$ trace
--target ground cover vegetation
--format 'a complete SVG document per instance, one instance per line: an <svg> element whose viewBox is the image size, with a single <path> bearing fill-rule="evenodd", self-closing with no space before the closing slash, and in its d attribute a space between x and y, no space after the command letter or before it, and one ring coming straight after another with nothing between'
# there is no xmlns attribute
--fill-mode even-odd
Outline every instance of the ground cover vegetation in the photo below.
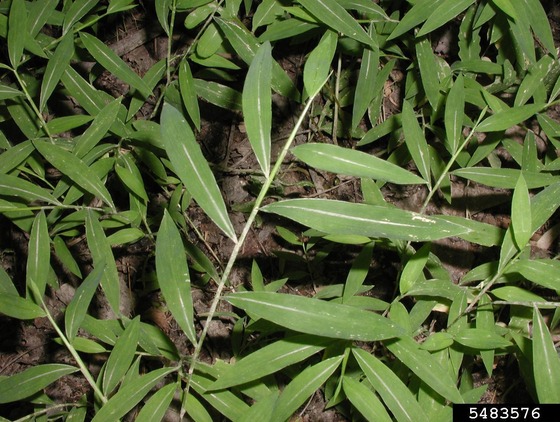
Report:
<svg viewBox="0 0 560 422"><path fill-rule="evenodd" d="M559 74L553 4L534 0L379 0L171 0L139 1L0 0L0 224L1 228L0 305L1 344L0 409L1 420L189 420L276 421L295 420L450 421L453 403L506 400L517 394L523 402L560 403L558 339L560 274L558 255L560 180ZM510 391L488 390L499 368L505 368Z"/></svg>

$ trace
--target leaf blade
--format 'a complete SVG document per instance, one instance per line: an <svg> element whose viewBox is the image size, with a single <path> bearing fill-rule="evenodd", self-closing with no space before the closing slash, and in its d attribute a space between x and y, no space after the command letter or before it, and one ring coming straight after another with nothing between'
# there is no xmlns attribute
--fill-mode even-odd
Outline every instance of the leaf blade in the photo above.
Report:
<svg viewBox="0 0 560 422"><path fill-rule="evenodd" d="M229 218L225 204L215 178L201 150L189 125L179 111L172 106L166 103L163 108L161 119L161 129L167 154L178 176L200 206L221 230L230 238L236 242L237 238L232 224Z"/></svg>

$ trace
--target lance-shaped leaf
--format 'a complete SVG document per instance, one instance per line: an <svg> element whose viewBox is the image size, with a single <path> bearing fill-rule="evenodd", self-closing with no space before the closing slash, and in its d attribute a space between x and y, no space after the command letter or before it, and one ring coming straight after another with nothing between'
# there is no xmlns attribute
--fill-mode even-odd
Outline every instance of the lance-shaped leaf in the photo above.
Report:
<svg viewBox="0 0 560 422"><path fill-rule="evenodd" d="M366 420L386 422L391 422L392 420L383 404L378 397L372 390L356 380L348 376L344 376L343 381L343 385L344 391L349 400L352 404L362 415Z"/></svg>
<svg viewBox="0 0 560 422"><path fill-rule="evenodd" d="M263 211L275 213L291 219L312 228L328 234L346 234L414 241L429 241L458 235L471 231L468 227L433 216L426 216L416 213L398 209L393 207L363 204L321 199L294 199L271 204L263 207Z"/></svg>
<svg viewBox="0 0 560 422"><path fill-rule="evenodd" d="M418 169L418 170L426 182L430 183L430 155L427 142L418 122L412 106L406 99L403 104L402 119L402 125L404 134L405 142L412 158Z"/></svg>
<svg viewBox="0 0 560 422"><path fill-rule="evenodd" d="M159 421L163 420L165 414L168 410L175 393L179 386L175 383L171 383L161 388L148 399L140 411L135 419L136 422L146 422Z"/></svg>
<svg viewBox="0 0 560 422"><path fill-rule="evenodd" d="M5 292L1 292L0 297L0 313L10 317L25 320L43 317L46 315L43 309L37 305L30 299L25 299L16 294L13 294Z"/></svg>
<svg viewBox="0 0 560 422"><path fill-rule="evenodd" d="M15 176L0 173L0 191L3 196L12 196L21 198L27 201L41 201L56 205L60 205L60 202L46 190L37 185Z"/></svg>
<svg viewBox="0 0 560 422"><path fill-rule="evenodd" d="M105 265L99 265L91 272L76 290L74 296L68 306L65 313L65 330L67 338L72 342L85 317L92 299L103 275L105 269Z"/></svg>
<svg viewBox="0 0 560 422"><path fill-rule="evenodd" d="M59 146L38 140L33 142L37 149L46 160L86 191L101 199L115 210L115 206L109 192L97 175L78 157Z"/></svg>
<svg viewBox="0 0 560 422"><path fill-rule="evenodd" d="M151 90L145 82L133 71L129 67L121 58L101 41L95 37L86 33L81 33L80 38L89 52L99 64L100 64L107 70L132 87L136 89L146 98L151 95Z"/></svg>
<svg viewBox="0 0 560 422"><path fill-rule="evenodd" d="M359 124L376 94L375 85L379 64L379 49L365 48L363 50L358 79L356 83L353 108L352 109L352 123L351 127L353 131ZM375 27L371 23L369 30L370 37L376 36L375 31Z"/></svg>
<svg viewBox="0 0 560 422"><path fill-rule="evenodd" d="M292 149L292 153L298 158L310 166L340 174L368 178L385 181L397 184L423 184L427 183L423 179L392 163L363 152L330 144L314 143L300 145Z"/></svg>
<svg viewBox="0 0 560 422"><path fill-rule="evenodd" d="M271 46L269 42L265 42L257 51L250 65L245 81L242 95L243 113L247 135L260 166L265 176L268 177L270 171L271 137L272 115L271 81L272 73L272 63Z"/></svg>
<svg viewBox="0 0 560 422"><path fill-rule="evenodd" d="M471 5L476 0L445 0L435 8L432 8L432 12L416 36L422 36L429 33L442 26L453 19Z"/></svg>
<svg viewBox="0 0 560 422"><path fill-rule="evenodd" d="M47 102L47 101L59 82L66 69L70 64L70 60L74 52L74 39L72 33L68 33L62 38L55 51L48 61L47 64L41 85L39 108L42 112Z"/></svg>
<svg viewBox="0 0 560 422"><path fill-rule="evenodd" d="M27 34L27 12L24 0L12 0L10 8L8 22L7 42L9 59L14 69L17 68L22 58L24 46Z"/></svg>
<svg viewBox="0 0 560 422"><path fill-rule="evenodd" d="M420 73L421 81L423 87L427 98L434 111L439 107L439 87L440 83L438 75L438 65L430 40L426 37L417 39L416 44L416 56Z"/></svg>
<svg viewBox="0 0 560 422"><path fill-rule="evenodd" d="M532 348L534 380L537 392L539 403L560 403L560 384L558 381L560 378L560 358L556 350L551 334L538 308L535 305L533 313L533 333Z"/></svg>
<svg viewBox="0 0 560 422"><path fill-rule="evenodd" d="M338 35L333 31L327 30L322 37L318 44L309 55L304 67L304 75L303 75L305 94L308 96L322 87L329 74L336 49L338 39Z"/></svg>
<svg viewBox="0 0 560 422"><path fill-rule="evenodd" d="M489 132L505 130L513 126L521 123L542 110L546 106L543 104L526 104L521 106L497 112L497 113L487 118L476 127L476 130L480 132Z"/></svg>
<svg viewBox="0 0 560 422"><path fill-rule="evenodd" d="M449 92L445 106L445 117L444 117L446 133L447 143L449 145L451 153L455 153L459 147L463 125L463 121L465 102L465 93L463 75L459 74Z"/></svg>
<svg viewBox="0 0 560 422"><path fill-rule="evenodd" d="M24 399L40 391L63 376L76 372L78 368L72 366L61 364L45 364L32 367L14 375L0 379L0 403L9 403Z"/></svg>
<svg viewBox="0 0 560 422"><path fill-rule="evenodd" d="M167 307L189 340L195 345L197 341L193 316L193 306L191 294L191 286L184 246L179 232L173 220L166 209L157 235L156 248L156 266L158 281L162 294L165 298Z"/></svg>
<svg viewBox="0 0 560 422"><path fill-rule="evenodd" d="M397 339L393 339L385 342L385 346L403 363L417 376L436 392L448 400L454 403L462 403L463 399L454 381L449 374L446 368L442 367L434 357L428 352L419 348L418 344L409 337L402 337Z"/></svg>
<svg viewBox="0 0 560 422"><path fill-rule="evenodd" d="M374 356L361 349L353 348L352 352L362 370L365 374L368 380L382 398L385 404L399 422L404 421L416 422L417 421L428 421L428 418L408 388L394 372Z"/></svg>
<svg viewBox="0 0 560 422"><path fill-rule="evenodd" d="M461 345L478 350L489 350L511 346L510 342L490 329L476 328L466 328L453 335L454 340Z"/></svg>
<svg viewBox="0 0 560 422"><path fill-rule="evenodd" d="M28 291L30 291L30 284L31 280L36 285L38 294L42 297L44 293L47 284L50 267L50 240L45 213L42 211L37 214L33 224L29 240L29 249L26 270L26 276ZM38 302L40 304L40 298L35 298Z"/></svg>
<svg viewBox="0 0 560 422"><path fill-rule="evenodd" d="M343 35L361 42L373 48L377 48L375 40L367 34L354 17L352 17L336 0L299 0L299 3L322 23L328 26L335 31Z"/></svg>
<svg viewBox="0 0 560 422"><path fill-rule="evenodd" d="M88 153L95 147L108 132L111 127L116 120L121 103L121 98L118 98L113 101L101 109L91 124L82 135L78 138L73 150L73 154L80 158L84 157Z"/></svg>
<svg viewBox="0 0 560 422"><path fill-rule="evenodd" d="M177 368L161 368L140 376L132 381L121 387L117 393L97 412L91 422L98 422L115 421L122 417L144 398L153 387L162 379L167 375L177 370Z"/></svg>
<svg viewBox="0 0 560 422"><path fill-rule="evenodd" d="M290 365L300 362L325 348L332 340L314 336L304 335L298 335L277 341L256 351L233 364L227 370L222 372L215 383L211 387L212 390L218 390L242 384L265 377L265 376L279 371Z"/></svg>
<svg viewBox="0 0 560 422"><path fill-rule="evenodd" d="M75 0L72 4L64 14L63 34L66 34L72 27L76 23L89 12L92 8L96 6L99 2L95 0Z"/></svg>
<svg viewBox="0 0 560 422"><path fill-rule="evenodd" d="M215 18L220 28L224 33L228 41L232 46L244 62L250 65L260 45L254 35L236 18L227 19ZM272 64L272 76L271 85L274 90L279 93L295 100L299 100L299 94L291 80L285 72L275 60Z"/></svg>
<svg viewBox="0 0 560 422"><path fill-rule="evenodd" d="M0 84L0 100L3 100L12 98L25 95L24 94L24 93L15 88L2 84Z"/></svg>
<svg viewBox="0 0 560 422"><path fill-rule="evenodd" d="M182 100L189 116L199 131L200 129L200 113L197 94L194 79L192 75L190 67L187 60L183 59L179 67L179 86Z"/></svg>
<svg viewBox="0 0 560 422"><path fill-rule="evenodd" d="M455 175L483 184L494 187L509 189L515 189L521 173L523 175L527 188L532 189L551 185L558 181L558 177L548 173L524 172L520 170L508 168L465 167L451 172Z"/></svg>
<svg viewBox="0 0 560 422"><path fill-rule="evenodd" d="M182 114L170 104L164 104L161 118L161 131L167 154L177 175L199 205L220 229L235 242L237 238L232 224L229 218L225 204L214 176L195 138L194 133Z"/></svg>
<svg viewBox="0 0 560 422"><path fill-rule="evenodd" d="M91 253L95 267L104 267L103 276L101 283L108 301L113 310L116 314L120 314L120 283L115 261L111 248L96 214L92 211L88 209L86 220L86 236L88 247Z"/></svg>
<svg viewBox="0 0 560 422"><path fill-rule="evenodd" d="M342 362L343 356L339 355L325 360L315 365L307 367L290 382L283 391L276 402L275 410L270 420L272 422L281 422L285 421L313 394L317 391L320 387L334 372Z"/></svg>
<svg viewBox="0 0 560 422"><path fill-rule="evenodd" d="M401 329L387 319L373 313L351 306L340 304L299 296L268 292L239 292L226 296L227 301L249 313L295 331L331 338L367 341L373 341L395 337L402 334Z"/></svg>
<svg viewBox="0 0 560 422"><path fill-rule="evenodd" d="M194 79L195 88L198 95L210 103L229 110L242 110L242 94L238 91L225 85L220 84L215 82L198 79Z"/></svg>
<svg viewBox="0 0 560 422"><path fill-rule="evenodd" d="M532 227L532 223L530 197L523 173L521 173L515 187L512 200L511 221L514 239L517 245L520 250L525 247L531 237L533 232Z"/></svg>
<svg viewBox="0 0 560 422"><path fill-rule="evenodd" d="M138 316L129 322L124 331L118 338L108 359L103 373L102 390L108 397L127 372L134 358L138 342L139 334L139 328L140 320Z"/></svg>
<svg viewBox="0 0 560 422"><path fill-rule="evenodd" d="M553 290L560 290L560 261L551 259L519 259L514 262L508 269L506 273L518 273L528 280L534 283Z"/></svg>
<svg viewBox="0 0 560 422"><path fill-rule="evenodd" d="M395 28L388 38L388 40L394 39L408 32L413 28L426 20L437 6L445 0L421 0L414 3L414 6L408 11L404 15L399 23Z"/></svg>

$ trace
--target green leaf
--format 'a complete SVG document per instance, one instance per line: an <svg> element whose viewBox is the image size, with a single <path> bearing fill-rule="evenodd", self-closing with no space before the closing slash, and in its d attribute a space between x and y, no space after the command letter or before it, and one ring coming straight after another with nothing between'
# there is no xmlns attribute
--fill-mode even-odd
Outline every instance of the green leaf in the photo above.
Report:
<svg viewBox="0 0 560 422"><path fill-rule="evenodd" d="M68 177L74 182L88 192L101 199L114 209L116 209L109 192L97 175L79 158L73 154L56 145L43 141L35 140L34 144L37 149L46 160Z"/></svg>
<svg viewBox="0 0 560 422"><path fill-rule="evenodd" d="M442 220L456 223L469 228L469 232L459 235L461 238L470 242L485 246L498 246L503 240L505 231L497 226L457 216L447 215L442 215L437 217Z"/></svg>
<svg viewBox="0 0 560 422"><path fill-rule="evenodd" d="M540 41L548 51L548 53L556 56L556 49L549 19L542 3L538 0L523 0L524 5L522 13L526 13L528 16L532 30ZM493 0L497 3L507 3L512 4L503 0L499 1Z"/></svg>
<svg viewBox="0 0 560 422"><path fill-rule="evenodd" d="M518 181L521 173L523 175L527 188L532 189L547 186L557 182L557 177L547 173L522 172L519 170L508 168L465 167L452 172L452 174L483 184L494 187L509 189L514 189Z"/></svg>
<svg viewBox="0 0 560 422"><path fill-rule="evenodd" d="M405 142L414 162L417 166L418 170L426 182L430 184L430 155L427 142L418 122L411 104L405 100L403 104L402 117L402 125L404 134Z"/></svg>
<svg viewBox="0 0 560 422"><path fill-rule="evenodd" d="M373 341L395 337L401 334L401 330L394 324L379 315L350 306L299 296L266 292L237 292L224 297L227 301L251 314L292 330L309 334L332 338L367 341Z"/></svg>
<svg viewBox="0 0 560 422"><path fill-rule="evenodd" d="M101 109L91 124L82 135L78 138L72 151L73 154L80 158L82 158L92 150L107 134L117 117L119 109L121 106L121 98L118 98L113 101Z"/></svg>
<svg viewBox="0 0 560 422"><path fill-rule="evenodd" d="M521 106L499 112L487 118L476 127L477 132L489 132L506 130L513 126L521 123L528 119L535 114L541 111L546 106L543 104L526 104Z"/></svg>
<svg viewBox="0 0 560 422"><path fill-rule="evenodd" d="M344 286L343 295L343 303L345 303L358 293L364 282L369 271L373 253L373 242L369 242L369 244L365 245L358 256L355 259L349 272Z"/></svg>
<svg viewBox="0 0 560 422"><path fill-rule="evenodd" d="M316 47L310 53L305 64L303 77L305 94L308 96L321 88L327 79L331 68L331 64L335 54L338 39L338 35L334 31L327 30L323 35Z"/></svg>
<svg viewBox="0 0 560 422"><path fill-rule="evenodd" d="M526 246L533 234L532 225L530 197L523 173L521 173L514 189L511 208L511 223L515 242L520 250Z"/></svg>
<svg viewBox="0 0 560 422"><path fill-rule="evenodd" d="M236 242L237 238L232 224L229 218L225 204L214 176L201 150L189 125L181 113L171 105L164 103L161 119L161 129L167 154L177 175L200 206L218 227L230 238Z"/></svg>
<svg viewBox="0 0 560 422"><path fill-rule="evenodd" d="M427 34L444 25L453 19L470 6L476 0L445 0L435 8L432 7L432 12L416 36L420 37Z"/></svg>
<svg viewBox="0 0 560 422"><path fill-rule="evenodd" d="M97 90L90 84L78 73L71 67L67 67L61 79L62 82L71 95L75 98L79 105L89 114L95 117L105 105L105 97L103 92Z"/></svg>
<svg viewBox="0 0 560 422"><path fill-rule="evenodd" d="M517 15L515 7L510 0L491 0L492 5L493 4L502 11L512 18L515 19L517 18Z"/></svg>
<svg viewBox="0 0 560 422"><path fill-rule="evenodd" d="M261 169L266 177L268 177L270 170L272 111L272 99L270 87L271 86L272 64L271 46L269 42L265 42L257 51L252 61L246 76L242 94L243 114L248 137Z"/></svg>
<svg viewBox="0 0 560 422"><path fill-rule="evenodd" d="M191 384L196 392L213 407L228 419L231 420L236 421L240 419L246 414L249 409L249 407L244 401L228 390L222 390L214 392L207 391L212 381L207 378L195 373L191 379Z"/></svg>
<svg viewBox="0 0 560 422"><path fill-rule="evenodd" d="M378 47L373 38L369 36L359 24L356 19L349 14L337 1L331 0L297 0L303 7L318 19L318 21L344 36L349 37L365 44L374 49Z"/></svg>
<svg viewBox="0 0 560 422"><path fill-rule="evenodd" d="M431 351L437 351L445 349L449 347L453 344L453 336L446 332L441 331L430 334L420 346L421 349Z"/></svg>
<svg viewBox="0 0 560 422"><path fill-rule="evenodd" d="M437 111L439 104L439 95L440 83L438 75L438 64L430 40L426 37L416 39L416 57L420 74L422 86L429 102L433 109ZM404 107L403 109L403 121L404 119Z"/></svg>
<svg viewBox="0 0 560 422"><path fill-rule="evenodd" d="M459 74L449 92L445 106L445 125L447 142L450 147L450 151L453 155L458 150L460 143L463 127L463 120L465 104L465 93L463 75Z"/></svg>
<svg viewBox="0 0 560 422"><path fill-rule="evenodd" d="M541 314L536 306L534 306L533 313L533 333L532 350L534 379L539 403L560 403L560 383L557 382L560 378L560 358L557 352L549 330Z"/></svg>
<svg viewBox="0 0 560 422"><path fill-rule="evenodd" d="M238 422L249 422L269 420L274 411L278 397L279 396L278 391L273 391L266 396L261 398L254 404L251 407L242 417Z"/></svg>
<svg viewBox="0 0 560 422"><path fill-rule="evenodd" d="M104 267L103 276L101 282L102 288L113 311L117 316L120 312L120 282L113 254L102 227L94 211L88 210L86 220L86 235L87 243L93 259L93 263L95 267Z"/></svg>
<svg viewBox="0 0 560 422"><path fill-rule="evenodd" d="M189 116L195 125L196 129L200 131L200 113L195 83L187 60L183 59L179 67L179 86L182 100Z"/></svg>
<svg viewBox="0 0 560 422"><path fill-rule="evenodd" d="M360 367L387 407L399 422L407 421L414 422L428 421L428 418L410 391L394 372L374 356L361 349L353 348L352 352Z"/></svg>
<svg viewBox="0 0 560 422"><path fill-rule="evenodd" d="M321 199L293 199L270 204L261 209L266 212L272 212L291 219L312 228L328 234L357 235L414 241L426 241L459 235L471 231L467 227L440 219L436 216L426 216L388 206L382 206Z"/></svg>
<svg viewBox="0 0 560 422"><path fill-rule="evenodd" d="M480 328L466 328L453 334L453 337L456 342L464 346L478 350L490 350L500 348L505 348L511 346L510 342L498 334L491 330Z"/></svg>
<svg viewBox="0 0 560 422"><path fill-rule="evenodd" d="M65 313L65 327L66 337L72 342L86 315L90 304L103 275L105 269L105 265L98 265L94 269L86 278L76 290L74 296L68 306Z"/></svg>
<svg viewBox="0 0 560 422"><path fill-rule="evenodd" d="M169 21L169 17L170 7L173 2L170 0L155 0L155 6L157 18L161 26L164 30L169 37L170 32Z"/></svg>
<svg viewBox="0 0 560 422"><path fill-rule="evenodd" d="M260 45L252 33L250 33L244 25L236 18L225 19L215 18L220 28L224 33L228 41L246 64L250 65ZM299 100L299 94L292 81L276 61L272 62L272 75L271 86L277 92L287 97L295 100Z"/></svg>
<svg viewBox="0 0 560 422"><path fill-rule="evenodd" d="M552 72L557 63L554 59L549 56L543 56L540 60L529 68L529 71L519 86L516 97L515 96L514 106L518 107L525 104L534 94L535 96L534 101L543 100L544 102L544 98L538 98L536 94L539 88L543 88L543 82L548 74Z"/></svg>
<svg viewBox="0 0 560 422"><path fill-rule="evenodd" d="M10 317L25 320L43 317L46 315L42 308L35 304L29 299L25 299L17 295L4 292L0 293L0 313L1 313Z"/></svg>
<svg viewBox="0 0 560 422"><path fill-rule="evenodd" d="M93 117L88 115L73 115L69 116L58 117L53 119L47 122L47 127L49 131L52 135L56 134L60 134L64 132L70 131L86 124L93 120Z"/></svg>
<svg viewBox="0 0 560 422"><path fill-rule="evenodd" d="M60 205L60 202L47 191L39 186L15 176L0 173L0 191L3 196L11 196L29 201L40 201L56 205Z"/></svg>
<svg viewBox="0 0 560 422"><path fill-rule="evenodd" d="M416 282L423 274L424 267L426 266L430 252L431 244L429 243L424 245L408 260L403 269L400 276L399 286L401 294L404 295L409 291Z"/></svg>
<svg viewBox="0 0 560 422"><path fill-rule="evenodd" d="M115 172L126 188L143 202L147 203L149 200L140 171L129 154L123 154L119 163L115 167Z"/></svg>
<svg viewBox="0 0 560 422"><path fill-rule="evenodd" d="M408 32L413 28L426 20L432 13L444 0L420 0L415 2L412 8L405 13L401 20L389 36L388 40L395 39Z"/></svg>
<svg viewBox="0 0 560 422"><path fill-rule="evenodd" d="M330 358L312 366L309 366L296 376L286 387L281 394L276 402L275 410L270 419L271 422L282 422L286 420L313 394L317 391L320 387L334 372L343 360L343 355Z"/></svg>
<svg viewBox="0 0 560 422"><path fill-rule="evenodd" d="M190 279L183 243L179 232L173 220L166 209L158 233L156 244L156 266L158 281L162 294L165 299L167 307L191 343L196 345L197 339L194 325L193 308Z"/></svg>
<svg viewBox="0 0 560 422"><path fill-rule="evenodd" d="M8 24L7 42L9 58L13 68L16 69L19 65L23 55L23 51L27 33L27 12L24 0L12 0L9 13Z"/></svg>
<svg viewBox="0 0 560 422"><path fill-rule="evenodd" d="M0 100L3 100L13 98L24 95L24 93L15 88L2 84L0 84Z"/></svg>
<svg viewBox="0 0 560 422"><path fill-rule="evenodd" d="M69 65L74 51L74 41L73 34L69 33L62 37L54 53L47 63L41 86L39 110L43 111L49 98L58 84L64 72Z"/></svg>
<svg viewBox="0 0 560 422"><path fill-rule="evenodd" d="M132 87L136 89L146 98L150 96L152 91L148 85L133 71L129 67L120 57L102 42L95 37L86 33L80 33L80 38L86 48L96 61L100 64L107 70L123 81L127 83Z"/></svg>
<svg viewBox="0 0 560 422"><path fill-rule="evenodd" d="M28 292L30 292L30 285L31 281L36 285L38 294L42 297L44 294L48 279L50 268L50 240L45 213L42 209L37 215L33 223L28 245L28 256L26 270L26 280ZM39 298L34 298L39 304L41 303Z"/></svg>
<svg viewBox="0 0 560 422"><path fill-rule="evenodd" d="M316 143L309 143L300 145L292 149L292 153L298 158L310 166L316 168L333 172L339 174L375 179L403 185L414 184L425 184L426 182L420 178L397 165L363 152L330 144Z"/></svg>
<svg viewBox="0 0 560 422"><path fill-rule="evenodd" d="M176 382L165 386L160 389L149 398L144 405L136 417L135 422L151 422L163 420L164 416L170 405L175 393L179 387Z"/></svg>
<svg viewBox="0 0 560 422"><path fill-rule="evenodd" d="M549 259L518 259L510 266L509 266L506 273L518 273L528 280L543 287L555 290L560 290L560 261Z"/></svg>
<svg viewBox="0 0 560 422"><path fill-rule="evenodd" d="M376 79L380 62L379 59L380 54L378 49L364 48L363 50L358 78L355 89L354 102L352 110L352 119L351 130L356 129L367 110L370 104L376 95L375 86ZM375 36L375 27L371 23L369 30L369 36Z"/></svg>
<svg viewBox="0 0 560 422"><path fill-rule="evenodd" d="M119 230L107 237L107 240L110 245L113 246L123 245L136 242L141 239L145 237L145 233L141 230L137 228L131 227Z"/></svg>
<svg viewBox="0 0 560 422"><path fill-rule="evenodd" d="M71 5L64 15L63 32L64 36L73 26L76 23L83 17L93 8L100 2L93 0L74 0Z"/></svg>
<svg viewBox="0 0 560 422"><path fill-rule="evenodd" d="M489 293L497 298L505 301L518 302L525 302L529 303L534 302L544 302L545 300L540 296L534 293L528 291L522 288L515 286L507 286L494 289Z"/></svg>
<svg viewBox="0 0 560 422"><path fill-rule="evenodd" d="M14 375L0 379L0 403L9 403L24 399L40 391L63 376L76 372L78 368L72 366L61 364L45 364L32 367Z"/></svg>
<svg viewBox="0 0 560 422"><path fill-rule="evenodd" d="M170 368L161 368L140 376L133 381L122 386L119 390L96 414L91 422L98 422L115 421L122 417L144 398L149 391L161 380L170 373L175 372L177 368L172 367Z"/></svg>
<svg viewBox="0 0 560 422"><path fill-rule="evenodd" d="M333 340L307 335L298 335L279 340L254 352L238 361L232 365L225 371L221 372L216 382L214 382L208 390L219 390L246 383L255 380L264 378L267 375L280 371L288 366L302 361L322 350L330 344Z"/></svg>
<svg viewBox="0 0 560 422"><path fill-rule="evenodd" d="M379 399L376 394L363 384L348 376L343 376L343 384L344 392L352 404L362 415L367 420L372 421L391 422L392 420L382 403Z"/></svg>
<svg viewBox="0 0 560 422"><path fill-rule="evenodd" d="M29 15L28 26L28 30L32 38L35 38L52 15L59 1L60 0L39 0L28 4L29 8L28 9Z"/></svg>
<svg viewBox="0 0 560 422"><path fill-rule="evenodd" d="M108 359L103 373L102 390L106 396L109 396L127 372L134 358L138 342L139 334L139 328L140 320L138 316L129 322L124 331L118 338Z"/></svg>
<svg viewBox="0 0 560 422"><path fill-rule="evenodd" d="M198 79L194 80L197 94L210 103L229 110L242 110L242 94L230 87L210 81L206 81Z"/></svg>
<svg viewBox="0 0 560 422"><path fill-rule="evenodd" d="M463 399L454 381L449 374L446 369L442 367L430 353L424 350L420 349L417 343L409 337L401 337L401 338L390 340L384 343L389 350L416 375L431 388L443 397L454 403L462 403Z"/></svg>
<svg viewBox="0 0 560 422"><path fill-rule="evenodd" d="M185 406L187 414L191 417L193 421L198 422L213 422L212 418L206 409L208 406L203 405L195 395L189 394L186 398L186 406Z"/></svg>

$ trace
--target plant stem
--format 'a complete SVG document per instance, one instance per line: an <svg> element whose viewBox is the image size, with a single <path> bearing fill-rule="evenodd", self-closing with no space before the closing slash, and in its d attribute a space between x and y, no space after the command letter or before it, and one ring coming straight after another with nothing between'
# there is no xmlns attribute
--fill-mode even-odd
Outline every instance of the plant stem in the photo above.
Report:
<svg viewBox="0 0 560 422"><path fill-rule="evenodd" d="M76 350L66 337L50 313L41 295L34 288L36 284L32 283L31 288L35 296L39 299L48 319L66 347L75 359L78 365L80 370L100 400L104 404L108 401L107 397L102 392L97 385L94 379Z"/></svg>
<svg viewBox="0 0 560 422"><path fill-rule="evenodd" d="M320 88L310 96L293 129L278 157L275 164L261 189L251 212L235 245L219 283L204 326L192 356L185 387L183 393L182 405L180 413L181 420L186 412L186 400L188 396L191 382L208 329L216 312L217 307L222 297L222 293L225 287L238 255L257 215L268 190L279 171L293 141L297 135L300 127L315 97L323 86L323 83Z"/></svg>
<svg viewBox="0 0 560 422"><path fill-rule="evenodd" d="M470 142L476 131L476 129L481 122L483 117L485 114L488 107L485 107L482 111L477 120L471 131L463 143L452 156L438 179L436 183L430 191L421 208L420 213L423 214L431 199L440 186L443 181L448 174L450 169L457 159L459 155L466 146Z"/></svg>
<svg viewBox="0 0 560 422"><path fill-rule="evenodd" d="M25 82L21 78L19 74L16 69L12 69L13 72L16 78L24 93L29 104L38 118L43 129L49 138L51 143L55 143L54 142L53 138L49 131L47 124L42 115L42 114L35 104L28 91Z"/></svg>

